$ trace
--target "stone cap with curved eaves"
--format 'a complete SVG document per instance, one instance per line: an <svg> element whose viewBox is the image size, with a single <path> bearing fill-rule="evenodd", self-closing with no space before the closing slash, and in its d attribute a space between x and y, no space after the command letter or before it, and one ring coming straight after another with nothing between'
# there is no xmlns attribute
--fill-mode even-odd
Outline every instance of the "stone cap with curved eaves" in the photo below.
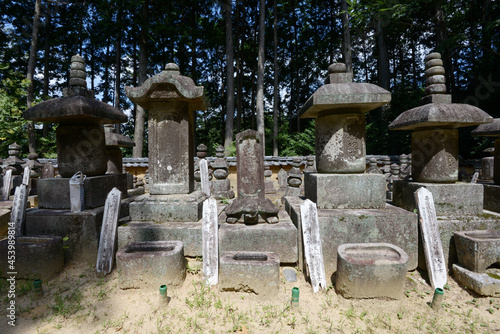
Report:
<svg viewBox="0 0 500 334"><path fill-rule="evenodd" d="M70 97L63 97L46 101L39 103L23 112L23 117L28 120L50 123L54 123L69 122L73 121L77 122L82 121L98 124L123 123L127 121L127 116L118 109L106 103L93 99L82 96L72 96Z"/></svg>
<svg viewBox="0 0 500 334"><path fill-rule="evenodd" d="M391 130L417 130L433 128L448 128L453 129L455 128L471 126L493 122L493 118L482 110L474 106L465 104L430 103L406 111L400 114L388 127Z"/></svg>
<svg viewBox="0 0 500 334"><path fill-rule="evenodd" d="M495 118L493 122L486 124L484 124L480 125L471 132L473 136L485 136L496 137L500 137L500 118Z"/></svg>
<svg viewBox="0 0 500 334"><path fill-rule="evenodd" d="M185 102L189 103L190 110L206 110L206 102L203 86L196 86L194 82L191 78L181 75L178 66L173 63L168 63L164 71L148 79L139 87L125 87L125 92L131 101L147 110L153 107L160 107L166 102Z"/></svg>
<svg viewBox="0 0 500 334"><path fill-rule="evenodd" d="M114 131L111 132L105 131L105 145L111 147L134 147L135 145L134 141L128 137L122 134L120 134Z"/></svg>

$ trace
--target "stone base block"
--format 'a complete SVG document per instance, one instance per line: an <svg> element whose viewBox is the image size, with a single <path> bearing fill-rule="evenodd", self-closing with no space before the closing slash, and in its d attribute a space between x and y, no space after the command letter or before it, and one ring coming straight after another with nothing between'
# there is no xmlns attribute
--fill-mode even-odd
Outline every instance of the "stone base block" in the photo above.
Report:
<svg viewBox="0 0 500 334"><path fill-rule="evenodd" d="M202 217L202 211L203 201L208 197L202 191L196 191L190 194L160 195L155 195L145 194L137 198L135 202L131 203L130 208L130 216L132 221L176 222L194 222L199 221Z"/></svg>
<svg viewBox="0 0 500 334"><path fill-rule="evenodd" d="M453 271L454 277L458 283L474 291L480 295L485 296L500 297L500 279L494 278L490 276L486 273L476 273L462 267L456 264L453 264Z"/></svg>
<svg viewBox="0 0 500 334"><path fill-rule="evenodd" d="M483 187L481 184L461 183L462 182L446 184L410 182L399 180L393 182L393 204L406 210L413 211L416 207L414 196L414 192L421 187L425 187L432 193L434 200L435 208L437 216L470 216L482 214L483 208Z"/></svg>
<svg viewBox="0 0 500 334"><path fill-rule="evenodd" d="M454 232L454 238L457 254L459 264L468 269L478 273L484 273L488 267L496 263L500 264L500 231L486 230L476 230L472 231Z"/></svg>
<svg viewBox="0 0 500 334"><path fill-rule="evenodd" d="M480 216L454 217L448 217L438 216L437 219L445 260L448 267L451 271L451 265L458 262L457 251L454 238L454 232L472 230L500 230L500 215L488 214L483 214ZM427 270L425 262L425 259L421 242L421 238L419 236L419 252L418 267L422 270Z"/></svg>
<svg viewBox="0 0 500 334"><path fill-rule="evenodd" d="M487 210L491 211L498 212L500 213L500 185L489 184L485 184L483 185L484 189L484 209Z"/></svg>
<svg viewBox="0 0 500 334"><path fill-rule="evenodd" d="M225 215L220 215L219 222L224 222L220 224L219 231L219 253L235 251L242 252L273 252L278 254L281 263L295 264L298 259L297 236L297 229L293 224L286 212L283 210L278 214L279 222L275 224L266 224L264 223L252 225L238 224L225 224Z"/></svg>
<svg viewBox="0 0 500 334"><path fill-rule="evenodd" d="M26 213L26 235L52 235L69 238L64 242L65 250L64 255L66 264L73 261L85 262L95 266L97 258L98 247L103 216L104 207L85 210L79 213L72 213L68 210L28 209ZM120 217L124 217L128 216L128 208L129 202L134 198L128 198L121 201Z"/></svg>
<svg viewBox="0 0 500 334"><path fill-rule="evenodd" d="M0 270L3 277L8 277L7 272L16 272L16 278L21 279L42 279L42 281L47 281L53 278L63 269L64 263L64 259L62 237L58 236L20 236L15 238L15 263L9 263L7 258L8 250L8 239L0 240L0 252L2 255L0 258Z"/></svg>
<svg viewBox="0 0 500 334"><path fill-rule="evenodd" d="M183 245L182 241L149 241L145 242L137 242L131 243L120 249L116 254L116 263L119 280L119 285L121 289L146 287L152 290L156 289L165 284L169 289L171 286L178 287L182 286L186 276L186 268L184 256Z"/></svg>
<svg viewBox="0 0 500 334"><path fill-rule="evenodd" d="M385 207L386 189L386 179L384 175L374 174L331 174L308 173L304 174L305 194L306 197L317 204L318 209L379 209Z"/></svg>
<svg viewBox="0 0 500 334"><path fill-rule="evenodd" d="M104 205L108 193L115 187L119 189L122 193L122 198L127 198L127 179L126 174L110 174L101 176L87 177L84 183L84 199L85 207L90 209L99 207ZM37 183L38 203L39 208L44 209L48 209L67 210L71 208L70 203L69 178L48 178L46 179L39 179Z"/></svg>
<svg viewBox="0 0 500 334"><path fill-rule="evenodd" d="M267 298L271 298L277 294L279 290L279 276L280 258L276 253L270 252L223 252L220 258L219 279L219 287L221 291L235 291L253 293Z"/></svg>
<svg viewBox="0 0 500 334"><path fill-rule="evenodd" d="M10 215L11 211L8 209L0 209L0 239L4 237L2 236L7 236L8 228L8 224L10 220Z"/></svg>
<svg viewBox="0 0 500 334"><path fill-rule="evenodd" d="M145 190L143 186L139 186L139 187L127 190L128 196L139 196L144 194L145 192Z"/></svg>
<svg viewBox="0 0 500 334"><path fill-rule="evenodd" d="M321 238L325 272L327 281L334 282L337 268L337 249L341 244L350 243L390 243L403 249L409 257L408 270L414 270L418 265L418 219L416 214L391 205L387 204L384 209L344 209L318 210L318 220ZM302 229L300 214L300 206L304 201L299 197L286 197L286 209L289 213L294 225L298 227L299 249L299 266L305 273L305 257L303 252Z"/></svg>
<svg viewBox="0 0 500 334"><path fill-rule="evenodd" d="M162 223L134 221L130 221L118 227L118 249L119 249L133 242L158 241L182 241L184 246L184 256L194 257L202 256L202 222L166 222Z"/></svg>
<svg viewBox="0 0 500 334"><path fill-rule="evenodd" d="M336 277L336 290L345 298L386 298L399 299L403 297L409 257L401 248L394 245L383 243L363 243L361 244L343 244L338 247L338 253Z"/></svg>

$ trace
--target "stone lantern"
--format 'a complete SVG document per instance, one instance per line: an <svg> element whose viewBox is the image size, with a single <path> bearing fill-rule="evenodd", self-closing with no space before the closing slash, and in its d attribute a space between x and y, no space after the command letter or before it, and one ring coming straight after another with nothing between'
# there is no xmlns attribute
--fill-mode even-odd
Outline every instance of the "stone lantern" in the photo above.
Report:
<svg viewBox="0 0 500 334"><path fill-rule="evenodd" d="M107 174L118 174L122 173L123 169L123 156L122 152L121 147L134 147L135 145L134 141L127 137L121 134L117 133L116 129L112 125L108 125L104 127L105 131L105 139L107 159Z"/></svg>

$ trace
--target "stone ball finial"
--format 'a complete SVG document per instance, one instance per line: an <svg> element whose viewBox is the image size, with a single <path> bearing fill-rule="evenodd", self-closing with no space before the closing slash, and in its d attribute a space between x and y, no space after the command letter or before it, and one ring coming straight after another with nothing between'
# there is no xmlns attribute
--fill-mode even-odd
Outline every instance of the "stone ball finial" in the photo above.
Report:
<svg viewBox="0 0 500 334"><path fill-rule="evenodd" d="M180 71L180 69L178 65L174 63L169 63L165 66L165 70L168 71Z"/></svg>
<svg viewBox="0 0 500 334"><path fill-rule="evenodd" d="M69 85L72 86L76 86L81 87L86 89L87 85L86 83L86 79L85 62L84 58L77 54L71 57L70 78Z"/></svg>
<svg viewBox="0 0 500 334"><path fill-rule="evenodd" d="M206 145L205 144L201 144L197 146L197 157L201 159L205 158L207 157L207 153L208 149Z"/></svg>
<svg viewBox="0 0 500 334"><path fill-rule="evenodd" d="M445 75L445 70L443 66L443 62L440 53L429 53L424 59L425 65L426 87L426 95L437 94L446 94Z"/></svg>
<svg viewBox="0 0 500 334"><path fill-rule="evenodd" d="M27 156L28 159L31 160L37 160L39 156L38 155L37 153L29 153Z"/></svg>
<svg viewBox="0 0 500 334"><path fill-rule="evenodd" d="M216 151L216 157L219 158L223 158L225 157L224 148L222 145L218 145L220 146L217 146Z"/></svg>
<svg viewBox="0 0 500 334"><path fill-rule="evenodd" d="M328 68L328 74L339 73L345 73L347 70L347 68L345 64L343 63L332 63Z"/></svg>
<svg viewBox="0 0 500 334"><path fill-rule="evenodd" d="M18 157L20 154L20 152L21 146L16 143L12 143L14 144L10 144L8 147L9 150L8 153L10 156L14 156Z"/></svg>

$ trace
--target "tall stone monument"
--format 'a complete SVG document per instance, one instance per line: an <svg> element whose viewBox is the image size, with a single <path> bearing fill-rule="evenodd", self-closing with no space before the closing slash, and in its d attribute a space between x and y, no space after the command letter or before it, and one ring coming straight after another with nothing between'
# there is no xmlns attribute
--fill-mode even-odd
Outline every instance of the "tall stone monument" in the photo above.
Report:
<svg viewBox="0 0 500 334"><path fill-rule="evenodd" d="M332 281L337 265L337 248L343 243L390 243L401 247L410 256L409 269L414 269L417 265L417 218L414 213L386 204L386 175L378 173L366 173L365 113L388 103L391 99L391 93L373 84L352 82L353 74L346 71L346 66L340 62L329 66L325 84L317 89L304 105L299 112L301 118L316 118L316 173L304 173L305 197L316 203L318 210L318 224L322 240L322 250L327 280ZM300 208L304 200L299 197L285 197L286 208L299 230L303 228L300 218ZM299 247L299 267L305 271L302 247ZM299 232L299 245L302 245L301 236Z"/></svg>

